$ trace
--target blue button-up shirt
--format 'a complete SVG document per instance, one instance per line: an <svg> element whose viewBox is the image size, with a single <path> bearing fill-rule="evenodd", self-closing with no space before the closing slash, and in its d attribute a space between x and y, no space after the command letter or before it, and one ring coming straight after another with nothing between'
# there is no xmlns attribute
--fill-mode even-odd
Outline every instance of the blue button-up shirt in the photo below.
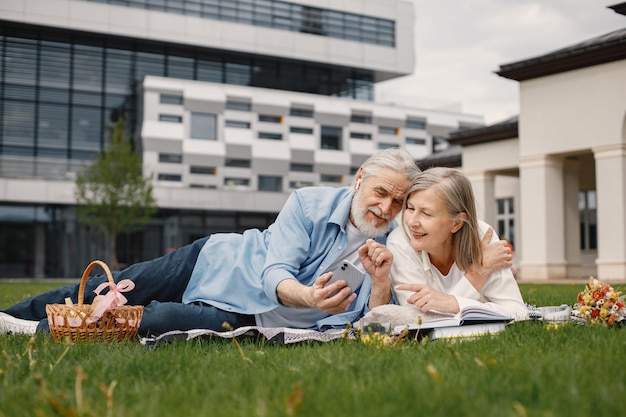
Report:
<svg viewBox="0 0 626 417"><path fill-rule="evenodd" d="M227 311L245 314L259 314L273 309L280 305L276 290L279 283L285 279L295 279L309 287L327 267L340 257L345 249L348 241L346 230L353 194L352 188L306 187L292 192L274 223L263 231L252 229L240 234L215 234L210 237L201 250L187 287L183 295L183 303L201 301ZM328 316L317 322L317 328L340 327L356 320L366 312L371 290L371 282L369 274L357 292L357 297L346 312ZM383 244L386 236L376 239Z"/></svg>

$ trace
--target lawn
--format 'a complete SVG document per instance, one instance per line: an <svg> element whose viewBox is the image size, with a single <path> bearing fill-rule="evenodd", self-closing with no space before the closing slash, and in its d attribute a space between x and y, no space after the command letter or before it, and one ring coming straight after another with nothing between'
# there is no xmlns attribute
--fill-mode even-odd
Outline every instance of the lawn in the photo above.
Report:
<svg viewBox="0 0 626 417"><path fill-rule="evenodd" d="M0 337L0 417L43 416L332 416L543 416L624 415L626 379L622 373L626 366L626 329L583 326L572 323L555 327L544 323L523 322L514 324L497 336L450 344L442 340L423 343L407 342L397 346L381 346L346 340L275 347L262 341L207 339L161 345L151 350L134 341L108 345L85 343L69 345L55 343L49 335ZM583 284L521 284L525 301L538 305L573 304ZM36 293L56 284L24 284L0 283L0 307L7 306L28 294ZM626 285L615 287L625 292Z"/></svg>

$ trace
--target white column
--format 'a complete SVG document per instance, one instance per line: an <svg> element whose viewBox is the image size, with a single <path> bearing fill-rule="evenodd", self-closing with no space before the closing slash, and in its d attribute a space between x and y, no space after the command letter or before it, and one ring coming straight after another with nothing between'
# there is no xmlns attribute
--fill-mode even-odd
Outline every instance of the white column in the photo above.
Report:
<svg viewBox="0 0 626 417"><path fill-rule="evenodd" d="M579 161L572 159L566 159L564 166L564 205L565 245L565 259L567 263L567 278L578 278L583 277L581 266L580 231L580 217L578 205L579 181L578 173Z"/></svg>
<svg viewBox="0 0 626 417"><path fill-rule="evenodd" d="M521 244L520 279L527 280L563 279L566 277L564 215L564 201L563 162L561 158L543 155L520 159L520 217L521 237L519 245Z"/></svg>
<svg viewBox="0 0 626 417"><path fill-rule="evenodd" d="M597 278L604 281L621 280L626 279L626 144L616 144L593 148L596 170L597 213L598 227L598 257L596 261L598 269Z"/></svg>
<svg viewBox="0 0 626 417"><path fill-rule="evenodd" d="M474 171L472 172L465 172L471 182L476 202L477 216L480 219L495 227L496 227L496 211L495 188L495 175L491 173L483 171Z"/></svg>

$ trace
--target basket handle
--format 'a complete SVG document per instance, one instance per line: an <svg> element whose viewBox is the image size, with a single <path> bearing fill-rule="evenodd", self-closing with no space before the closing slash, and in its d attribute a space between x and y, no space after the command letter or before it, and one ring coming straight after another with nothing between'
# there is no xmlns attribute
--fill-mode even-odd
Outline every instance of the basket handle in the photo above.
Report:
<svg viewBox="0 0 626 417"><path fill-rule="evenodd" d="M111 290L115 284L113 277L109 268L103 261L98 260L94 260L88 265L83 273L80 284L79 288L78 297L78 306L82 306L84 299L85 285L90 273L96 266L100 266L104 271L107 276Z"/></svg>

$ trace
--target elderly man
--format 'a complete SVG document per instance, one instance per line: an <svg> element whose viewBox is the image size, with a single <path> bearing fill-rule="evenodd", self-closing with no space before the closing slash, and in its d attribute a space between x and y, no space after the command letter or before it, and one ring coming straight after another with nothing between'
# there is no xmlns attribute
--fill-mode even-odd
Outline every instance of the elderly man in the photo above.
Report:
<svg viewBox="0 0 626 417"><path fill-rule="evenodd" d="M227 321L233 328L249 325L311 329L341 327L356 320L372 307L391 302L391 293L388 275L392 259L383 246L388 233L395 225L394 219L401 209L407 187L420 172L411 156L400 149L389 149L374 154L359 169L351 187L310 187L297 190L291 194L274 223L265 230L248 230L241 234L227 233L211 235L154 260L139 263L113 274L116 283L127 278L135 283L135 288L126 294L129 305L145 305L145 310L139 330L140 335L160 334L170 330L186 330L196 328L223 330L222 325ZM0 333L29 333L47 329L45 304L63 303L67 296L77 302L78 284L58 288L24 300L0 312ZM350 288L344 279L326 285L345 260L355 263L366 276L359 288ZM89 304L94 300L93 289L107 280L105 275L98 275L88 279L84 303Z"/></svg>

